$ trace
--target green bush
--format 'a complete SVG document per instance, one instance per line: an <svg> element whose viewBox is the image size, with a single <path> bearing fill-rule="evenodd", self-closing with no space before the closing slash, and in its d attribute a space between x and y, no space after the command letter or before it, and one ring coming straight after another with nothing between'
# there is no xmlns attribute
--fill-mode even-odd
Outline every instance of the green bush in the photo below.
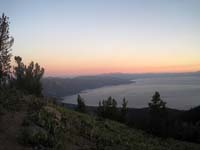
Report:
<svg viewBox="0 0 200 150"><path fill-rule="evenodd" d="M30 145L36 147L34 146L39 147L41 145L49 147L52 147L51 141L49 140L49 136L47 132L41 128L37 127L25 127L23 128L22 128L20 133L19 138L20 143L27 145Z"/></svg>
<svg viewBox="0 0 200 150"><path fill-rule="evenodd" d="M48 103L44 100L46 99L40 98L38 98L34 96L30 96L27 98L28 100L27 104L28 102L28 111L31 112L36 112L41 110L39 109L41 109Z"/></svg>
<svg viewBox="0 0 200 150"><path fill-rule="evenodd" d="M21 108L22 102L23 104L23 98L22 93L14 88L7 88L5 89L0 91L0 100L1 110L6 109L4 110L11 111L19 111Z"/></svg>
<svg viewBox="0 0 200 150"><path fill-rule="evenodd" d="M21 142L21 143L26 145L30 145L33 147L41 147L57 149L61 149L64 141L63 142L64 136L63 123L61 120L61 115L59 111L58 111L54 108L43 103L42 102L40 106L40 102L41 102L39 98L33 98L31 103L29 103L29 107L31 107L32 111L29 111L28 116L24 118L22 131L21 129L19 138ZM33 110L37 110L38 111L33 111Z"/></svg>

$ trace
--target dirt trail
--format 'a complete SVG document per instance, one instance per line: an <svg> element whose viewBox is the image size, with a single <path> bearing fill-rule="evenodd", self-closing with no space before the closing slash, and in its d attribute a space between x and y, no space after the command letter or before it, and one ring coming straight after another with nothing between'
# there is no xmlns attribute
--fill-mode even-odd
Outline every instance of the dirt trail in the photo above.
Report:
<svg viewBox="0 0 200 150"><path fill-rule="evenodd" d="M24 112L17 112L13 113L9 112L6 112L5 114L1 116L0 123L0 150L32 150L29 148L27 148L19 144L17 140L17 136L21 125L24 117L25 116Z"/></svg>

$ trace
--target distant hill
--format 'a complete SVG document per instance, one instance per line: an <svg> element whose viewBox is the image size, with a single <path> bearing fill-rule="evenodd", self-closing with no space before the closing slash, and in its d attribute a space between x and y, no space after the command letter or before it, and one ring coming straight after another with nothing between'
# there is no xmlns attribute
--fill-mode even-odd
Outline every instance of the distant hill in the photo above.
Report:
<svg viewBox="0 0 200 150"><path fill-rule="evenodd" d="M44 95L48 96L59 97L59 98L70 95L76 94L84 90L89 89L99 88L104 86L108 86L124 84L128 84L133 82L132 80L136 79L166 77L174 77L193 76L199 76L200 78L200 73L198 72L192 72L188 73L154 73L138 74L118 73L102 74L94 76L82 76L71 78L48 77L42 80L43 86L43 91Z"/></svg>
<svg viewBox="0 0 200 150"><path fill-rule="evenodd" d="M200 106L196 106L198 107L195 107L191 109L184 112L180 117L180 119L186 122L196 123L200 121Z"/></svg>
<svg viewBox="0 0 200 150"><path fill-rule="evenodd" d="M125 79L109 76L80 76L82 77L68 78L61 78L53 77L45 78L42 80L43 86L43 91L44 95L49 96L58 97L62 97L75 94L87 89L91 89L98 88L105 86L117 85L124 84L128 84L133 82L129 79Z"/></svg>
<svg viewBox="0 0 200 150"><path fill-rule="evenodd" d="M196 71L198 72L191 72L175 73L135 73L137 74L131 73L114 73L102 74L99 76L110 77L114 77L124 79L129 79L133 80L134 79L150 78L165 77L177 77L192 76L196 76L200 77L200 71Z"/></svg>

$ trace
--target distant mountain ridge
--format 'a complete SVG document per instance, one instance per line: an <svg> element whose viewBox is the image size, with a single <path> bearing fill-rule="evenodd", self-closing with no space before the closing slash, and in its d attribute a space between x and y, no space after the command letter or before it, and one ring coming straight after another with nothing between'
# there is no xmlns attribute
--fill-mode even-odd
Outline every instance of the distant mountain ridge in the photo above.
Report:
<svg viewBox="0 0 200 150"><path fill-rule="evenodd" d="M118 85L125 84L129 84L133 82L132 80L137 79L149 78L166 77L171 77L196 76L200 77L200 72L192 72L188 73L153 73L139 74L119 73L102 74L98 75L84 76L80 76L72 78L51 77L47 77L42 79L43 87L43 92L45 96L50 96L62 98L62 97L71 95L79 93L84 90L90 89L101 88L99 87Z"/></svg>
<svg viewBox="0 0 200 150"><path fill-rule="evenodd" d="M76 94L84 90L89 89L99 88L105 86L117 85L124 84L128 84L133 82L129 79L124 79L115 77L103 76L79 76L81 77L69 78L59 78L55 77L45 78L42 80L44 90L43 88L43 91L44 95L48 96L59 97L59 98L70 95Z"/></svg>
<svg viewBox="0 0 200 150"><path fill-rule="evenodd" d="M180 77L187 76L199 76L200 78L200 71L195 71L197 72L191 72L175 73L114 73L102 74L99 76L107 76L121 78L126 79L130 79L147 78L151 77L149 78L164 77L177 77L182 76Z"/></svg>

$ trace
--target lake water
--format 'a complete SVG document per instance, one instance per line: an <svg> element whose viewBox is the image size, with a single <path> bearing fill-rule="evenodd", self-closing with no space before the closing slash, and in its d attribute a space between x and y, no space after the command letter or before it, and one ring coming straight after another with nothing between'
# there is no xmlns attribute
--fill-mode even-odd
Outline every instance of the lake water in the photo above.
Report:
<svg viewBox="0 0 200 150"><path fill-rule="evenodd" d="M147 107L150 100L155 91L159 91L163 100L167 103L167 107L181 109L189 109L198 105L200 105L200 77L191 76L189 77L172 77L150 78L133 80L136 82L130 84L104 87L96 89L86 90L79 94L84 98L86 105L97 106L99 101L105 99L110 96L114 97L117 101L120 106L124 96L128 102L128 107L132 107L137 108ZM68 96L64 98L64 102L68 103L77 104L76 100L78 95L71 95L73 96Z"/></svg>

